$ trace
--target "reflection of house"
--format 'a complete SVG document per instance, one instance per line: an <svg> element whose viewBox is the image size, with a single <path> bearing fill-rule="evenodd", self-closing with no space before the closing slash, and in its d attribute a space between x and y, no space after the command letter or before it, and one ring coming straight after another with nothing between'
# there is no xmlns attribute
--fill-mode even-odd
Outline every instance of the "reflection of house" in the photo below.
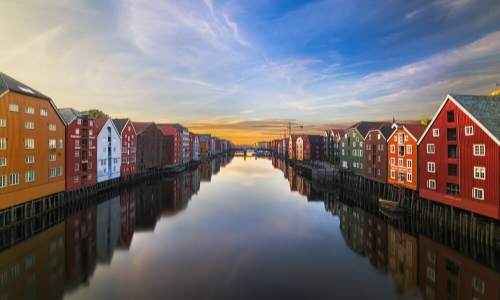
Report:
<svg viewBox="0 0 500 300"><path fill-rule="evenodd" d="M120 197L118 196L98 205L97 206L97 238L96 236L98 258L105 263L110 263L115 249L120 239Z"/></svg>
<svg viewBox="0 0 500 300"><path fill-rule="evenodd" d="M384 220L382 220L366 212L365 213L365 250L366 254L369 259L370 263L377 269L383 271L387 270L388 255L387 246L387 226Z"/></svg>
<svg viewBox="0 0 500 300"><path fill-rule="evenodd" d="M65 219L66 227L66 280L67 288L71 289L76 287L80 284L88 281L89 276L94 272L97 261L96 238L96 219L97 215L96 206L75 214Z"/></svg>
<svg viewBox="0 0 500 300"><path fill-rule="evenodd" d="M129 248L134 234L135 224L135 215L136 195L137 191L135 190L120 195L120 247Z"/></svg>
<svg viewBox="0 0 500 300"><path fill-rule="evenodd" d="M60 299L63 297L65 288L65 243L64 239L65 229L65 222L62 222L0 253L0 295L1 299Z"/></svg>
<svg viewBox="0 0 500 300"><path fill-rule="evenodd" d="M365 225L364 220L364 211L357 207L352 207L340 202L339 218L340 220L340 228L344 239L347 245L355 252L359 254L363 255L365 254L364 243L364 229Z"/></svg>
<svg viewBox="0 0 500 300"><path fill-rule="evenodd" d="M220 171L221 159L220 157L216 157L216 158L212 160L212 172L213 176L217 175L219 172Z"/></svg>
<svg viewBox="0 0 500 300"><path fill-rule="evenodd" d="M212 171L212 161L207 161L209 162L202 163L201 166L200 175L201 181L211 181Z"/></svg>
<svg viewBox="0 0 500 300"><path fill-rule="evenodd" d="M308 201L323 201L324 197L322 193L317 191L312 187L312 183L308 181L304 178L300 176L296 175L297 181L298 193L306 197Z"/></svg>
<svg viewBox="0 0 500 300"><path fill-rule="evenodd" d="M290 186L290 191L297 191L296 173L292 166L288 166L288 179Z"/></svg>
<svg viewBox="0 0 500 300"><path fill-rule="evenodd" d="M162 180L152 185L140 187L137 191L136 209L135 216L136 217L135 221L136 225L135 228L135 232L146 231L154 231L156 224L159 219L161 214L162 204Z"/></svg>
<svg viewBox="0 0 500 300"><path fill-rule="evenodd" d="M419 238L419 280L421 295L426 299L432 300L435 299L500 299L500 274L488 268L456 251L420 235Z"/></svg>
<svg viewBox="0 0 500 300"><path fill-rule="evenodd" d="M417 239L409 234L397 229L390 225L387 225L388 239L388 251L389 261L388 268L398 290L404 293L411 293L416 291L417 283L417 272L418 268L417 255Z"/></svg>

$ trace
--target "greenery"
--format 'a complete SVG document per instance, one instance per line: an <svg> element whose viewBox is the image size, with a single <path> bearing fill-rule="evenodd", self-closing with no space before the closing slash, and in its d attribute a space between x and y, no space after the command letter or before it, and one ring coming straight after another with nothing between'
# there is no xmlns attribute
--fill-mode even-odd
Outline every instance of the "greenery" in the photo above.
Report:
<svg viewBox="0 0 500 300"><path fill-rule="evenodd" d="M89 109L91 110L81 111L82 114L87 114L92 118L96 119L97 118L102 118L109 117L109 115L105 113L100 110L96 109Z"/></svg>
<svg viewBox="0 0 500 300"><path fill-rule="evenodd" d="M432 118L425 118L419 123L422 125L427 126L432 120Z"/></svg>

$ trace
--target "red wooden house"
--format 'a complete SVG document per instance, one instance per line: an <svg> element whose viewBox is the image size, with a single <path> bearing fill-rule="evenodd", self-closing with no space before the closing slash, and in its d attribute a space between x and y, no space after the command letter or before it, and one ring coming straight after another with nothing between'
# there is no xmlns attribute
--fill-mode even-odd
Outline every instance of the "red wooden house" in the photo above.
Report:
<svg viewBox="0 0 500 300"><path fill-rule="evenodd" d="M383 124L369 131L368 132L365 138L365 163L366 167L364 170L364 175L365 177L381 183L387 183L387 164L388 160L387 145L387 141L395 129L388 124Z"/></svg>
<svg viewBox="0 0 500 300"><path fill-rule="evenodd" d="M99 130L93 119L86 114L82 114L71 108L59 109L59 111L67 124L66 131L66 190L72 190L95 184L97 183L97 154L96 152L97 142L96 138Z"/></svg>
<svg viewBox="0 0 500 300"><path fill-rule="evenodd" d="M166 165L176 165L181 163L181 159L182 133L177 127L169 125L161 124L157 124L158 127L167 140L166 155Z"/></svg>
<svg viewBox="0 0 500 300"><path fill-rule="evenodd" d="M323 137L320 135L308 135L307 138L307 144L304 150L304 157L306 160L315 161L321 161L323 157L324 152L323 148L324 146L323 141Z"/></svg>
<svg viewBox="0 0 500 300"><path fill-rule="evenodd" d="M137 173L136 161L137 141L137 134L133 124L131 120L128 118L126 119L114 119L112 120L114 124L121 136L121 160L120 173L122 177Z"/></svg>
<svg viewBox="0 0 500 300"><path fill-rule="evenodd" d="M498 117L500 113L500 96L471 96L450 94L445 99L418 143L420 158L420 197L500 220L500 124Z"/></svg>

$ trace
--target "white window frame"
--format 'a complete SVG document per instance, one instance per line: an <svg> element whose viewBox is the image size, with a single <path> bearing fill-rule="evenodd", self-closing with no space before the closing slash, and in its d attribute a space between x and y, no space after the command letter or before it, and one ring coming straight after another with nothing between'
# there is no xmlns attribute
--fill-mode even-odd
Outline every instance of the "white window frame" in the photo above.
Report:
<svg viewBox="0 0 500 300"><path fill-rule="evenodd" d="M49 178L51 178L56 177L56 168L49 168Z"/></svg>
<svg viewBox="0 0 500 300"><path fill-rule="evenodd" d="M484 200L484 189L476 188L474 187L472 190L472 198L475 199L480 200Z"/></svg>
<svg viewBox="0 0 500 300"><path fill-rule="evenodd" d="M0 175L0 188L4 188L7 187L7 175Z"/></svg>
<svg viewBox="0 0 500 300"><path fill-rule="evenodd" d="M35 149L35 145L34 140L33 138L28 138L26 139L25 140L25 149Z"/></svg>
<svg viewBox="0 0 500 300"><path fill-rule="evenodd" d="M46 117L48 116L48 112L47 109L40 109L40 115Z"/></svg>
<svg viewBox="0 0 500 300"><path fill-rule="evenodd" d="M403 167L404 166L403 161L403 159L402 158L398 158L398 165L399 167Z"/></svg>
<svg viewBox="0 0 500 300"><path fill-rule="evenodd" d="M473 144L473 150L474 156L485 156L485 144Z"/></svg>
<svg viewBox="0 0 500 300"><path fill-rule="evenodd" d="M6 119L0 118L0 127L6 127Z"/></svg>
<svg viewBox="0 0 500 300"><path fill-rule="evenodd" d="M35 171L32 170L30 171L25 172L25 182L31 182L35 181Z"/></svg>
<svg viewBox="0 0 500 300"><path fill-rule="evenodd" d="M0 158L0 167L8 166L7 165L7 158Z"/></svg>
<svg viewBox="0 0 500 300"><path fill-rule="evenodd" d="M49 131L56 131L56 125L54 124L49 124L48 127Z"/></svg>
<svg viewBox="0 0 500 300"><path fill-rule="evenodd" d="M391 145L390 148L390 153L395 153L395 145Z"/></svg>
<svg viewBox="0 0 500 300"><path fill-rule="evenodd" d="M485 180L486 167L478 167L474 166L474 178L477 179Z"/></svg>
<svg viewBox="0 0 500 300"><path fill-rule="evenodd" d="M473 126L465 126L465 135L468 136L473 136L474 134Z"/></svg>
<svg viewBox="0 0 500 300"><path fill-rule="evenodd" d="M394 179L395 179L395 170L391 170L391 178Z"/></svg>
<svg viewBox="0 0 500 300"><path fill-rule="evenodd" d="M60 149L63 148L63 141L61 138L59 141L59 147Z"/></svg>
<svg viewBox="0 0 500 300"><path fill-rule="evenodd" d="M427 188L432 189L436 189L436 181L431 179L430 178L427 182Z"/></svg>
<svg viewBox="0 0 500 300"><path fill-rule="evenodd" d="M435 270L429 267L427 267L427 278L434 282L435 282Z"/></svg>
<svg viewBox="0 0 500 300"><path fill-rule="evenodd" d="M435 173L435 162L428 162L427 165L427 171L433 173Z"/></svg>
<svg viewBox="0 0 500 300"><path fill-rule="evenodd" d="M25 109L25 113L28 114L34 114L35 112L35 111L34 107L32 107L26 106Z"/></svg>
<svg viewBox="0 0 500 300"><path fill-rule="evenodd" d="M35 156L25 156L25 164L33 164L35 161Z"/></svg>
<svg viewBox="0 0 500 300"><path fill-rule="evenodd" d="M407 159L406 167L412 169L412 160L411 159Z"/></svg>
<svg viewBox="0 0 500 300"><path fill-rule="evenodd" d="M49 161L56 161L56 154L50 154L49 157Z"/></svg>
<svg viewBox="0 0 500 300"><path fill-rule="evenodd" d="M63 174L63 167L59 166L61 167L58 167L58 176L62 176Z"/></svg>
<svg viewBox="0 0 500 300"><path fill-rule="evenodd" d="M19 106L18 104L10 103L9 104L9 111L14 112L19 112Z"/></svg>
<svg viewBox="0 0 500 300"><path fill-rule="evenodd" d="M427 144L427 153L435 153L435 145L433 144Z"/></svg>
<svg viewBox="0 0 500 300"><path fill-rule="evenodd" d="M433 137L439 137L439 129L433 129Z"/></svg>
<svg viewBox="0 0 500 300"><path fill-rule="evenodd" d="M412 173L410 172L407 173L407 178L406 178L408 182L412 182Z"/></svg>
<svg viewBox="0 0 500 300"><path fill-rule="evenodd" d="M25 121L25 129L29 129L30 130L34 129L34 122Z"/></svg>
<svg viewBox="0 0 500 300"><path fill-rule="evenodd" d="M412 154L412 145L408 145L407 144L406 149L407 154Z"/></svg>
<svg viewBox="0 0 500 300"><path fill-rule="evenodd" d="M5 138L0 138L0 150L6 150L7 146L7 139Z"/></svg>
<svg viewBox="0 0 500 300"><path fill-rule="evenodd" d="M54 139L49 139L49 149L56 149L56 140Z"/></svg>
<svg viewBox="0 0 500 300"><path fill-rule="evenodd" d="M14 173L9 175L9 186L11 186L18 185L19 183L19 173Z"/></svg>

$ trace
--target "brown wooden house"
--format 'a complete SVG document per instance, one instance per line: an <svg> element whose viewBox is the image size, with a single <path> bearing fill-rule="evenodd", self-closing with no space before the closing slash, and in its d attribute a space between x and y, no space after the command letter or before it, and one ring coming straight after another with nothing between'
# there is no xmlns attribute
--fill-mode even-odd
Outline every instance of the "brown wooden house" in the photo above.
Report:
<svg viewBox="0 0 500 300"><path fill-rule="evenodd" d="M35 90L0 72L0 209L16 205L60 192L65 191L65 178L64 174L65 158L65 123L51 99Z"/></svg>
<svg viewBox="0 0 500 300"><path fill-rule="evenodd" d="M165 157L166 142L165 138L154 122L133 122L133 126L137 133L137 138L136 161L137 173L141 173L161 168L165 165L166 155Z"/></svg>
<svg viewBox="0 0 500 300"><path fill-rule="evenodd" d="M369 131L365 138L365 163L366 167L364 170L364 175L365 177L381 183L387 183L387 140L394 130L389 124L383 124Z"/></svg>

